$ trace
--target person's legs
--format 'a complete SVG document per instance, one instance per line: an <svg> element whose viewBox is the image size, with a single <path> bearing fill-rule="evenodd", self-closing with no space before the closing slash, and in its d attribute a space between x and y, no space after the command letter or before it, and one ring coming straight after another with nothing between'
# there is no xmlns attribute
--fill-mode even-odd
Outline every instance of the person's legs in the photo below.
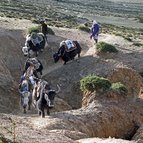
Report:
<svg viewBox="0 0 143 143"><path fill-rule="evenodd" d="M98 39L95 39L95 43L99 42L98 41Z"/></svg>
<svg viewBox="0 0 143 143"><path fill-rule="evenodd" d="M95 43L98 43L98 34L94 36L94 39Z"/></svg>

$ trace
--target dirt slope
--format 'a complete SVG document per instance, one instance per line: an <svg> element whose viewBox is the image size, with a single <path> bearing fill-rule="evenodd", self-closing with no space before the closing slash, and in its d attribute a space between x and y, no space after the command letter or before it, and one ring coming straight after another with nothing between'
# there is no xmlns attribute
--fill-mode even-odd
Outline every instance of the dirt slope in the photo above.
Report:
<svg viewBox="0 0 143 143"><path fill-rule="evenodd" d="M96 111L96 107L98 106L99 112L92 114L95 115L100 114L100 110L102 106L102 111L106 110L108 114L108 109L112 112L110 108L106 109L108 103L103 106L97 101L92 108L87 108L86 110L82 108L78 110L71 110L70 105L73 109L76 108L80 108L81 106L82 94L80 90L79 81L83 76L94 73L102 76L106 76L116 67L132 67L138 71L142 70L142 62L143 58L142 54L143 50L133 46L131 42L128 42L122 38L113 35L103 34L99 35L99 40L108 42L116 45L119 51L117 54L113 54L106 57L100 57L95 54L95 48L93 45L93 41L90 40L88 34L77 30L78 29L72 29L52 28L55 32L55 36L48 35L48 45L44 52L39 55L39 58L42 62L44 66L44 74L43 78L50 82L53 88L56 88L56 84L60 84L62 91L58 95L59 98L63 99L66 104L67 109L72 111L61 112L57 113L56 112L42 120L33 111L28 113L27 115L23 115L19 109L19 96L17 92L17 87L23 66L26 59L21 52L21 48L24 44L25 37L25 30L32 25L29 21L23 21L11 19L0 19L1 24L0 33L0 62L1 60L0 69L0 112L8 112L10 113L16 110L15 115L1 114L0 119L1 124L4 128L8 124L8 129L11 123L10 118L15 121L17 125L16 129L18 142L19 141L25 142L29 143L34 141L39 143L42 139L42 142L60 143L69 142L67 143L77 142L76 140L88 137L93 137L100 130L96 130L96 132L92 132L93 129L91 124L85 124L87 123L92 112ZM67 65L63 65L62 60L55 64L53 61L52 54L57 51L59 43L66 38L78 40L82 47L83 48L80 59L67 63ZM5 129L1 131L9 138L12 138L12 136L7 134ZM126 115L124 112L122 117L126 118L126 122L133 114L126 117ZM142 103L143 102L139 101L139 107L142 107ZM134 112L137 108L136 104L133 108ZM139 113L139 117L142 116L141 111ZM104 133L107 134L103 137L108 137L109 134ZM92 116L93 122L94 124L94 116ZM97 122L101 119L97 117ZM132 124L131 119L128 124ZM82 122L82 117L86 117L83 118L84 122ZM110 123L106 126L109 128ZM55 111L63 111L61 109ZM116 127L119 124L115 124ZM113 137L115 132L113 131ZM122 103L120 106L122 107ZM104 121L104 115L103 118Z"/></svg>
<svg viewBox="0 0 143 143"><path fill-rule="evenodd" d="M116 67L121 66L125 66L130 67L138 71L142 71L143 64L142 59L143 50L141 48L133 46L132 43L127 41L121 37L116 36L107 34L100 34L99 41L104 41L112 44L116 46L119 50L118 54L113 54L106 57L100 57L95 54L95 49L93 41L90 40L88 34L84 32L79 31L75 29L56 28L52 27L55 32L55 36L48 35L48 45L44 52L39 55L39 58L42 62L44 66L44 74L43 78L52 84L53 88L56 88L56 84L61 85L62 92L58 96L65 100L74 108L79 108L81 105L82 94L79 89L79 80L84 76L94 73L103 76L107 76L110 71ZM24 44L27 27L35 26L26 20L7 19L1 18L0 39L0 46L2 47L0 50L2 64L7 67L7 69L10 73L11 78L13 78L14 82L17 84L23 68L24 63L26 59L22 54L21 49ZM72 62L67 63L67 65L63 66L62 60L55 64L52 57L53 53L57 51L60 42L67 38L75 40L78 40L82 47L82 51L80 60L76 60Z"/></svg>

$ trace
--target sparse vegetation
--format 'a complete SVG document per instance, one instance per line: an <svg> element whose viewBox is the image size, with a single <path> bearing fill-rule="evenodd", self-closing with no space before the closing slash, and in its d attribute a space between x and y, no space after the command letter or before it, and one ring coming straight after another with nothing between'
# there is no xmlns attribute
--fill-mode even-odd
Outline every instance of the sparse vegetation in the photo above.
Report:
<svg viewBox="0 0 143 143"><path fill-rule="evenodd" d="M143 23L143 17L140 16L136 18L138 19L140 23Z"/></svg>
<svg viewBox="0 0 143 143"><path fill-rule="evenodd" d="M89 33L90 32L90 28L87 26L83 24L82 24L78 26L78 29L82 31L88 32Z"/></svg>
<svg viewBox="0 0 143 143"><path fill-rule="evenodd" d="M139 29L129 28L125 27L127 28L123 27L119 27L114 25L106 24L102 24L102 33L106 33L113 34L117 36L120 36L127 40L131 42L134 41L135 43L136 39L138 39L143 40L143 38L142 33L143 29Z"/></svg>
<svg viewBox="0 0 143 143"><path fill-rule="evenodd" d="M32 34L30 33L35 32L37 33L40 32L40 26L35 26L37 27L30 27L28 30L28 34ZM49 27L48 28L48 34L55 35L54 31Z"/></svg>
<svg viewBox="0 0 143 143"><path fill-rule="evenodd" d="M112 45L104 42L99 42L96 46L97 53L98 52L102 52L106 53L107 52L111 53L115 53L119 51Z"/></svg>
<svg viewBox="0 0 143 143"><path fill-rule="evenodd" d="M133 44L134 46L143 47L143 44L139 42L134 42Z"/></svg>
<svg viewBox="0 0 143 143"><path fill-rule="evenodd" d="M119 93L123 95L127 95L128 90L127 89L125 85L119 82L115 83L111 83L111 81L105 78L94 75L90 75L88 76L87 76L80 80L80 88L83 92L88 91L92 92L95 91L101 90L101 89L105 91L106 90L111 90Z"/></svg>
<svg viewBox="0 0 143 143"><path fill-rule="evenodd" d="M130 37L124 36L123 37L123 38L130 42L132 42L132 39Z"/></svg>
<svg viewBox="0 0 143 143"><path fill-rule="evenodd" d="M12 141L6 138L5 137L3 134L0 134L0 143L14 143Z"/></svg>
<svg viewBox="0 0 143 143"><path fill-rule="evenodd" d="M7 131L7 134L10 134L12 136L12 140L8 139L1 133L0 134L0 143L17 143L16 140L16 133L15 129L16 127L16 123L10 118L8 119L11 121L12 125L7 127L2 128L2 126L0 129L3 130Z"/></svg>
<svg viewBox="0 0 143 143"><path fill-rule="evenodd" d="M30 33L35 32L37 33L40 32L40 27L38 26L34 27L30 27L28 30L28 34L32 34Z"/></svg>
<svg viewBox="0 0 143 143"><path fill-rule="evenodd" d="M143 8L141 4L139 3L131 3L133 4L128 3L124 4L127 6L123 7L124 3L122 2L117 2L117 5L115 6L114 2L105 0L101 1L100 0L94 1L96 0L86 1L86 5L84 0L78 1L74 0L70 1L70 0L65 1L65 0L60 1L52 0L47 1L45 0L40 1L34 0L18 0L12 1L2 0L0 4L0 16L4 16L22 19L28 19L35 23L36 22L41 18L50 19L49 25L51 23L58 23L54 25L59 27L59 22L63 23L62 27L77 27L79 24L91 21L92 17L91 13L103 16L115 16L128 18L127 17L135 18L139 19L139 22L142 22L143 17L136 14L140 13Z"/></svg>
<svg viewBox="0 0 143 143"><path fill-rule="evenodd" d="M91 75L87 76L80 80L80 89L83 91L91 91L92 92L99 89L107 90L108 89L111 87L111 83L108 79L94 75Z"/></svg>
<svg viewBox="0 0 143 143"><path fill-rule="evenodd" d="M128 90L127 89L125 85L119 82L115 83L112 83L111 89L114 91L121 93L123 94L121 95L127 95Z"/></svg>

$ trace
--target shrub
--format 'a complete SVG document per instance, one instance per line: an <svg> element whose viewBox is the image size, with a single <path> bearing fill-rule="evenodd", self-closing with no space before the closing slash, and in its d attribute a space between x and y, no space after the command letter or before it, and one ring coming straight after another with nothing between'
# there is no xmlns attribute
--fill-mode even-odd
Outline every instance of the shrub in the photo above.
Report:
<svg viewBox="0 0 143 143"><path fill-rule="evenodd" d="M96 46L97 52L110 52L111 54L111 52L115 53L119 51L115 48L116 47L112 45L104 42L99 42L99 44L98 42Z"/></svg>
<svg viewBox="0 0 143 143"><path fill-rule="evenodd" d="M121 36L122 38L122 33L120 32L115 32L114 30L113 34L117 36Z"/></svg>
<svg viewBox="0 0 143 143"><path fill-rule="evenodd" d="M40 32L40 27L38 26L34 27L30 27L28 30L28 34L32 34L30 33L35 32L37 33Z"/></svg>
<svg viewBox="0 0 143 143"><path fill-rule="evenodd" d="M32 23L39 24L39 20L36 19L36 18L32 18L30 19Z"/></svg>
<svg viewBox="0 0 143 143"><path fill-rule="evenodd" d="M88 32L90 32L90 28L85 25L82 24L78 26L78 29L82 31L90 33Z"/></svg>
<svg viewBox="0 0 143 143"><path fill-rule="evenodd" d="M101 77L94 75L91 75L87 76L80 80L80 89L83 91L91 91L92 92L99 89L107 90L108 89L111 87L111 82L109 80L102 77Z"/></svg>
<svg viewBox="0 0 143 143"><path fill-rule="evenodd" d="M124 36L122 37L130 42L132 42L132 39L130 37Z"/></svg>
<svg viewBox="0 0 143 143"><path fill-rule="evenodd" d="M143 44L139 42L134 42L133 45L135 46L139 46L137 47L143 46Z"/></svg>
<svg viewBox="0 0 143 143"><path fill-rule="evenodd" d="M116 91L120 93L124 93L124 95L127 94L128 91L125 85L119 82L115 83L112 83L111 89L114 91Z"/></svg>

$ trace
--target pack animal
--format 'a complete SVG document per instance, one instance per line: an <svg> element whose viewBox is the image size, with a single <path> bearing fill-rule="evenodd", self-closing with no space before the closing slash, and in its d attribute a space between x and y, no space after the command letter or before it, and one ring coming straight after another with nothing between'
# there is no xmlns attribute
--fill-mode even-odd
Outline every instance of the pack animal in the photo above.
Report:
<svg viewBox="0 0 143 143"><path fill-rule="evenodd" d="M74 60L74 59L77 54L79 58L80 57L81 49L82 49L79 43L77 42L79 41L72 41L75 46L76 47L72 50L68 51L66 50L66 46L65 45L61 45L58 51L59 52L57 52L53 55L54 61L55 63L59 61L60 57L64 62L65 65L68 61L73 60Z"/></svg>
<svg viewBox="0 0 143 143"><path fill-rule="evenodd" d="M46 40L43 34L41 33L37 33L37 34L39 41L39 42L41 49L38 49L40 48L33 44L35 43L32 42L31 35L30 34L26 36L25 46L22 48L22 51L25 57L26 56L31 57L33 54L34 52L37 57L40 50L41 52L44 48L46 43Z"/></svg>
<svg viewBox="0 0 143 143"><path fill-rule="evenodd" d="M37 87L34 88L32 98L33 96L34 105L36 105L39 115L44 118L45 116L45 108L47 112L47 115L50 115L50 110L54 105L54 100L55 96L60 90L59 86L58 89L59 87L58 91L51 89L50 84L49 86L48 82L41 80L37 83Z"/></svg>
<svg viewBox="0 0 143 143"><path fill-rule="evenodd" d="M27 111L27 107L29 111L31 109L32 99L32 94L30 92L30 88L29 83L27 79L24 79L20 85L19 87L19 91L21 96L20 97L21 106L23 107L23 112L26 113Z"/></svg>

